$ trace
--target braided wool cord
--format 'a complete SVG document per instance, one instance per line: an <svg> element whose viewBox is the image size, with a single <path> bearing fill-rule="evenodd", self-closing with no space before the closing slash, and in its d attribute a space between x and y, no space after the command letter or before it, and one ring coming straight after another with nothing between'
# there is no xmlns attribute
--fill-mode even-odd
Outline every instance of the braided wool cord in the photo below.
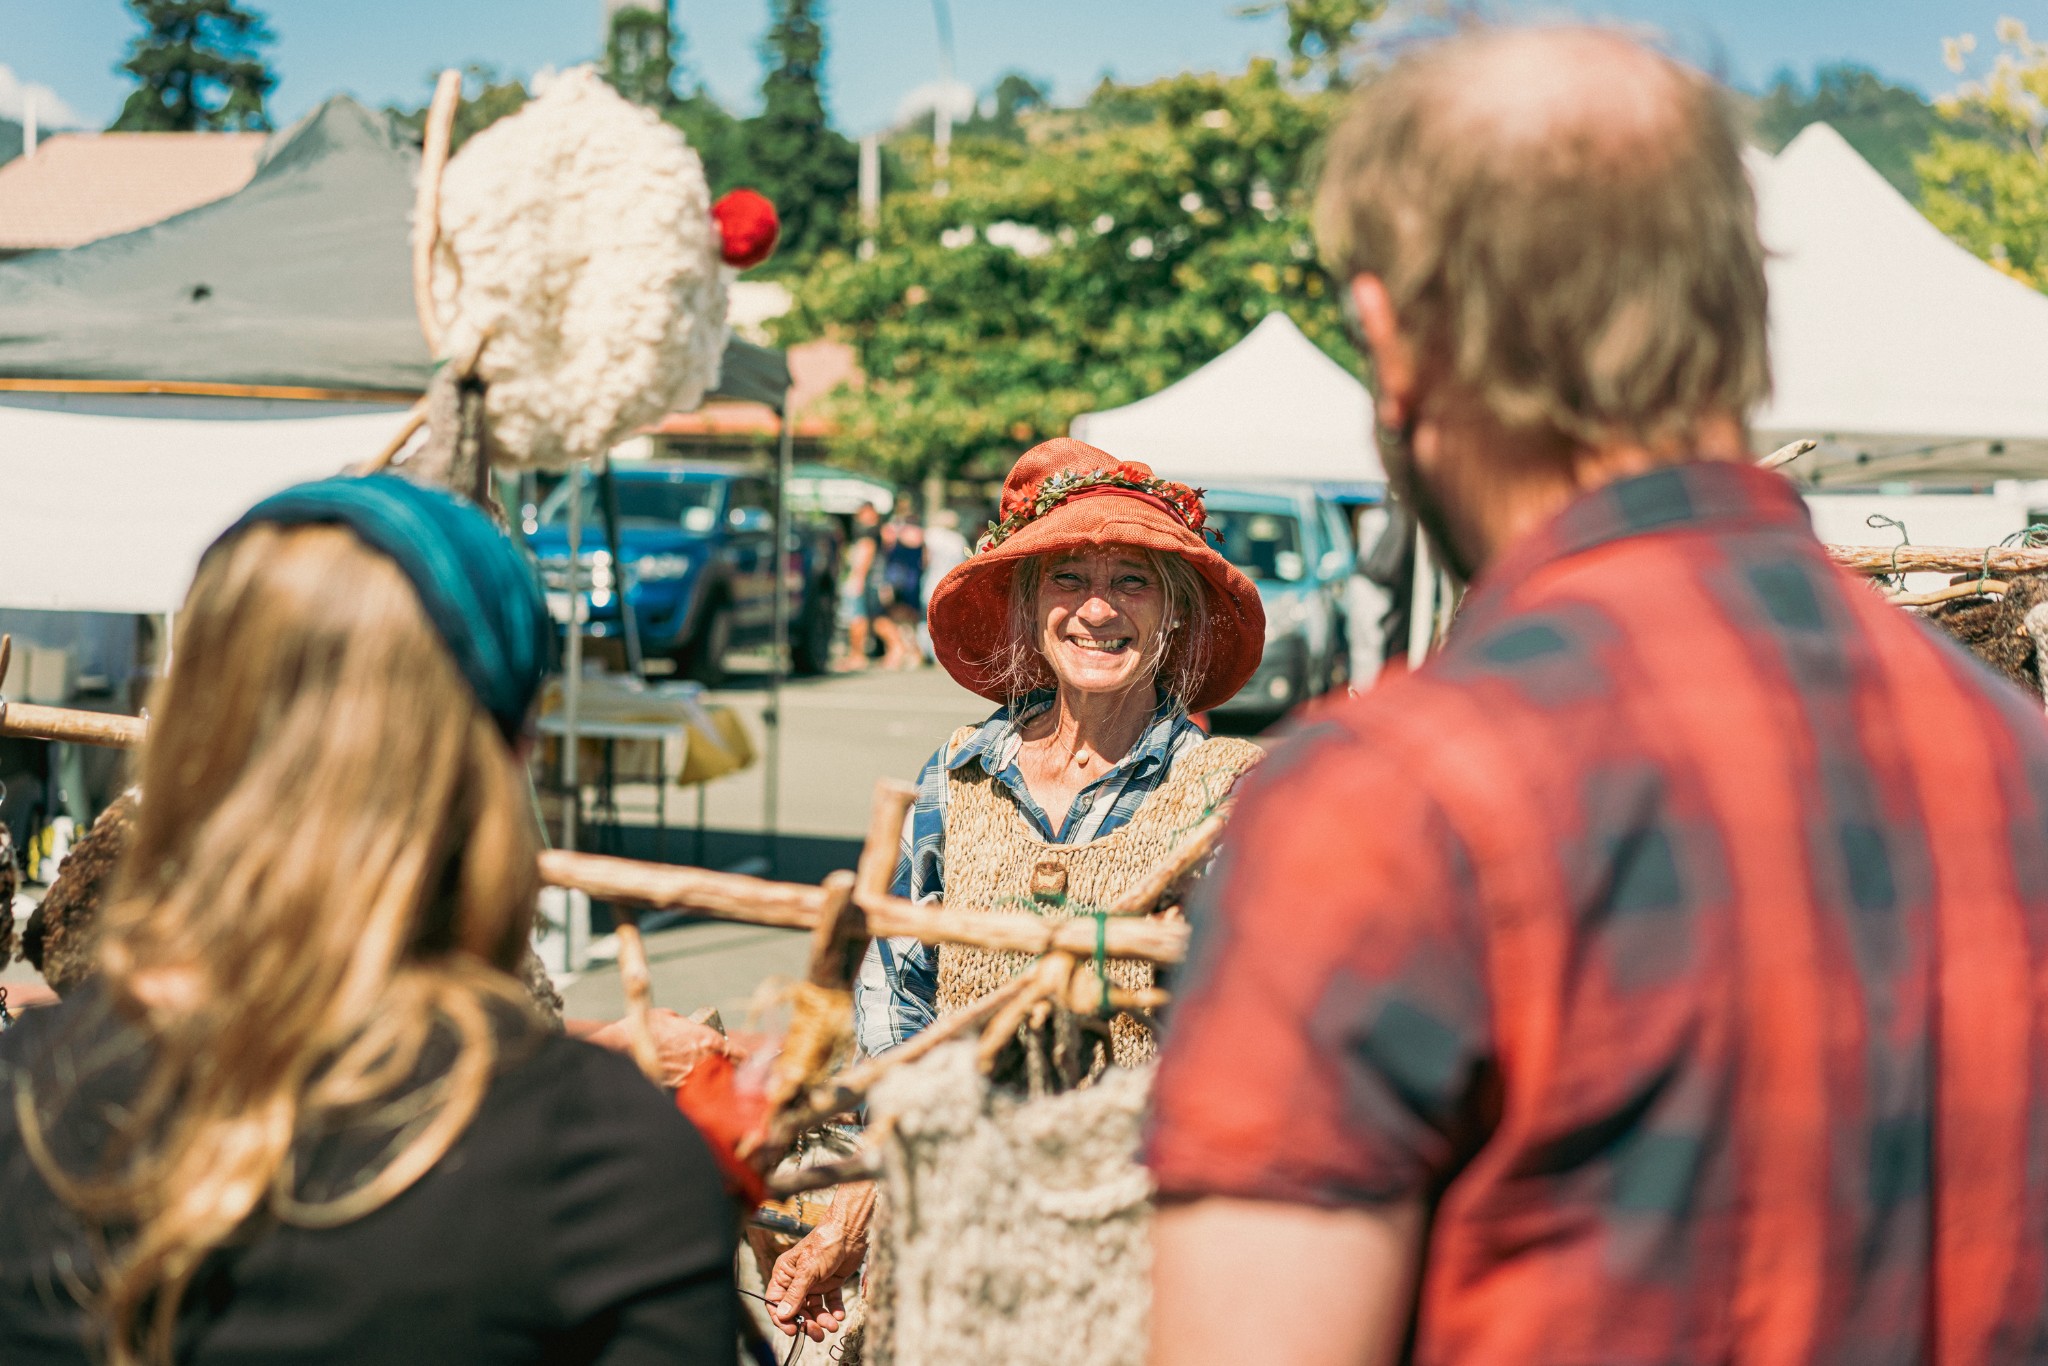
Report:
<svg viewBox="0 0 2048 1366"><path fill-rule="evenodd" d="M1110 1069L1092 1086L1027 1100L992 1087L978 1071L973 1043L952 1043L888 1074L870 1095L871 1113L886 1134L883 1181L888 1215L875 1223L863 1362L868 1366L963 1366L968 1362L1015 1366L1142 1366L1147 1352L1152 1184L1138 1160L1141 1126L1153 1069Z"/></svg>
<svg viewBox="0 0 2048 1366"><path fill-rule="evenodd" d="M1145 800L1130 821L1107 836L1081 844L1050 844L1039 838L1024 814L979 764L967 764L950 775L945 822L945 902L948 910L1066 918L1108 906L1175 850L1182 839L1224 800L1239 777L1264 755L1249 741L1220 738L1206 741L1178 757L1166 781ZM958 1010L997 988L1031 965L1030 955L947 944L938 952L938 1007L942 1013ZM1111 1020L1115 1062L1133 1068L1155 1056L1150 1030L1126 1013ZM1064 906L1035 902L1031 893L1034 868L1055 861L1067 869ZM1109 966L1112 981L1123 988L1146 988L1154 983L1151 964L1114 958ZM955 735L955 749L972 730Z"/></svg>

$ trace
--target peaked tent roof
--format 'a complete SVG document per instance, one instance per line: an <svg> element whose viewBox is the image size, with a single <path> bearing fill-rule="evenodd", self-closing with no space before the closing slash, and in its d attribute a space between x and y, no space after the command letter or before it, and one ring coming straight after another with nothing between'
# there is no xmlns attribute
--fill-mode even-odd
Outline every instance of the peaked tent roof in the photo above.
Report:
<svg viewBox="0 0 2048 1366"><path fill-rule="evenodd" d="M1126 406L1076 416L1070 433L1122 459L1146 462L1162 476L1201 484L1251 480L1384 481L1373 437L1370 394L1358 379L1314 345L1285 314L1268 314L1244 339L1193 373L1153 395Z"/></svg>
<svg viewBox="0 0 2048 1366"><path fill-rule="evenodd" d="M1752 158L1763 240L1767 249L1775 397L1754 419L1761 447L1807 435L1823 440L1823 448L1787 470L1827 485L1913 479L1937 483L2048 476L2048 298L1976 258L1930 223L1828 125L1814 123L1772 160Z"/></svg>
<svg viewBox="0 0 2048 1366"><path fill-rule="evenodd" d="M37 253L0 266L0 377L17 379L178 382L421 392L433 368L418 329L411 290L409 228L418 156L388 120L344 96L336 96L269 143L249 184L235 194L138 231L61 252ZM729 344L720 395L780 405L789 378L780 354L736 340Z"/></svg>

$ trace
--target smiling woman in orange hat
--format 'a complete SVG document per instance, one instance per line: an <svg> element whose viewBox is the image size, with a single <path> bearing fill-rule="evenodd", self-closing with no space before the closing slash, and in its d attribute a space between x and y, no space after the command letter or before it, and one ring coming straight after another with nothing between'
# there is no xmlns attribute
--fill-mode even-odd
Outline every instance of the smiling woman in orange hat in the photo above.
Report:
<svg viewBox="0 0 2048 1366"><path fill-rule="evenodd" d="M1211 738L1188 718L1231 697L1256 670L1266 635L1256 587L1205 540L1202 494L1078 441L1056 438L1023 454L1005 482L999 522L937 586L929 603L929 629L938 661L964 686L1001 705L988 720L956 731L925 765L896 877L897 894L969 912L1062 915L1108 906L1220 803L1261 752L1247 741ZM1025 958L904 939L872 944L856 990L856 1030L863 1053L880 1054L1011 978ZM838 1287L859 1264L871 1196L843 1187L830 1215L778 1261L771 1283L770 1315L792 1333L800 1310L815 1330L830 1330L839 1320ZM1152 1056L1150 1031L1126 1014L1110 1022L1115 1060L1129 1066ZM1112 964L1112 976L1127 986L1150 980L1146 964Z"/></svg>

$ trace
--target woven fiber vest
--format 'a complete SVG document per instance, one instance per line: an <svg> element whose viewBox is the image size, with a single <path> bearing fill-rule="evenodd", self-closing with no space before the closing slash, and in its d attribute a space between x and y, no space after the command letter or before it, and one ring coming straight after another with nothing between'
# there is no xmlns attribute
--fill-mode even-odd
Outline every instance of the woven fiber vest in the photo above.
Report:
<svg viewBox="0 0 2048 1366"><path fill-rule="evenodd" d="M1079 844L1054 844L1041 839L1027 817L980 764L967 764L950 774L944 824L944 901L948 911L1069 918L1107 907L1172 852L1227 797L1238 778L1264 755L1259 747L1245 740L1216 738L1181 753L1164 783L1146 798L1130 821L1107 836ZM960 1009L1009 981L1033 961L1028 954L945 944L939 950L937 1002L941 1014ZM1157 1050L1150 1030L1124 1012L1111 1021L1115 1063L1131 1068L1151 1059ZM1118 987L1139 988L1153 984L1153 965L1139 960L1112 959L1109 976ZM954 734L947 753L955 753L976 728L967 726Z"/></svg>

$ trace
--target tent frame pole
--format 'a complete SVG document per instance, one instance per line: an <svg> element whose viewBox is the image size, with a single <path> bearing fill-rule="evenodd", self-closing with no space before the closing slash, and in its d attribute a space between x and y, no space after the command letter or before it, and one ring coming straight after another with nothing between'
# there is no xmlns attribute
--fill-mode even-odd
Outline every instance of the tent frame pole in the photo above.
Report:
<svg viewBox="0 0 2048 1366"><path fill-rule="evenodd" d="M585 466L580 459L569 472L566 585L567 615L564 661L563 718L561 772L564 795L560 849L573 852L577 847L581 792L579 765L579 717L582 652L582 630L580 557ZM588 928L574 925L577 909L573 896L566 905L565 960L570 971L581 971L587 966Z"/></svg>
<svg viewBox="0 0 2048 1366"><path fill-rule="evenodd" d="M1437 576L1432 560L1428 538L1417 521L1414 527L1415 547L1408 628L1407 663L1410 670L1419 669L1429 652L1435 633L1436 622L1435 599Z"/></svg>

